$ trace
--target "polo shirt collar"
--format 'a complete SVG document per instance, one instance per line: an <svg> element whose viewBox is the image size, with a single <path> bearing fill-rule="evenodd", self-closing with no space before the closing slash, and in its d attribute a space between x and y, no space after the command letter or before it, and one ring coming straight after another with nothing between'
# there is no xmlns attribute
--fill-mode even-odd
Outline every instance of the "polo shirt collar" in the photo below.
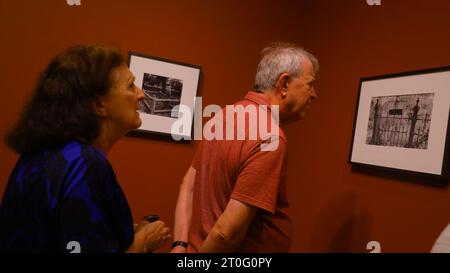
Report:
<svg viewBox="0 0 450 273"><path fill-rule="evenodd" d="M270 112L270 104L269 100L266 99L263 94L255 91L248 91L248 92L244 98L246 100L252 101L253 102L259 105L267 105Z"/></svg>

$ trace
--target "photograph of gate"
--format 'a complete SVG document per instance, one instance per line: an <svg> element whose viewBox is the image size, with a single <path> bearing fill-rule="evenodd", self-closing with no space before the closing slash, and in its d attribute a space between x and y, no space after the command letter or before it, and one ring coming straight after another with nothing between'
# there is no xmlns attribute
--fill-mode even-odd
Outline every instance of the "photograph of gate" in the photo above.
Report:
<svg viewBox="0 0 450 273"><path fill-rule="evenodd" d="M442 179L450 177L449 161L450 157L450 130L449 126L450 106L450 67L438 67L428 69L360 78L351 146L350 150L349 163L356 166L374 167L378 170L386 170L398 173L419 175Z"/></svg>
<svg viewBox="0 0 450 273"><path fill-rule="evenodd" d="M398 147L418 149L427 149L433 105L434 93L426 93L424 94L403 95L393 96L373 97L371 100L366 143L370 145L376 145Z"/></svg>

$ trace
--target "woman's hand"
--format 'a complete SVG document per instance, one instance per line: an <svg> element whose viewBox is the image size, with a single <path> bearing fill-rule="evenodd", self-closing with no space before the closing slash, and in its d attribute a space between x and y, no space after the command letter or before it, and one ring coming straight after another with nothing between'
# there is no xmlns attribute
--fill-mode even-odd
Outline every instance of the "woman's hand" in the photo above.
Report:
<svg viewBox="0 0 450 273"><path fill-rule="evenodd" d="M133 244L130 247L127 252L151 252L161 247L168 242L171 238L171 236L169 228L165 226L164 222L160 221L157 221L150 223L147 221L142 221L135 227L135 235Z"/></svg>

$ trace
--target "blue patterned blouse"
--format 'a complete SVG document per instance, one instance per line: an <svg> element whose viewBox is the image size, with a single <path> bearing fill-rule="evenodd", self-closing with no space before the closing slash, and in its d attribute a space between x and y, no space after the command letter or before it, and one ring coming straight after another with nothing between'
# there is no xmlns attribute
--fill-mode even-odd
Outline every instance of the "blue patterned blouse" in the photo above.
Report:
<svg viewBox="0 0 450 273"><path fill-rule="evenodd" d="M22 155L16 165L10 177L0 208L0 252L123 252L131 245L134 235L132 217L127 201L116 179L115 173L107 159L101 151L89 144L79 141L73 140L58 148L44 150L34 154Z"/></svg>

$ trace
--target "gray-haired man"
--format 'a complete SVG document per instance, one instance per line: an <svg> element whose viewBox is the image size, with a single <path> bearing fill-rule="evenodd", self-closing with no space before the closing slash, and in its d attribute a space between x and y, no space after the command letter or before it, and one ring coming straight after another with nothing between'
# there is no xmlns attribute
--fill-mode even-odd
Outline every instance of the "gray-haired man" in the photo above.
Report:
<svg viewBox="0 0 450 273"><path fill-rule="evenodd" d="M264 151L259 148L265 140L260 137L250 140L247 133L244 140L202 140L190 167L185 176L181 185L175 215L175 220L173 252L288 252L291 244L291 222L286 211L288 207L285 176L287 161L287 141L281 128L277 134L279 141L277 149L273 151ZM312 102L317 96L313 85L318 67L317 59L311 54L299 47L291 44L278 43L268 46L262 52L262 58L257 69L254 90L249 92L244 99L233 105L252 106L267 109L265 115L273 117L269 106L279 106L279 123L283 125L297 121L304 117ZM225 128L237 126L233 119L232 125L225 117Z"/></svg>

